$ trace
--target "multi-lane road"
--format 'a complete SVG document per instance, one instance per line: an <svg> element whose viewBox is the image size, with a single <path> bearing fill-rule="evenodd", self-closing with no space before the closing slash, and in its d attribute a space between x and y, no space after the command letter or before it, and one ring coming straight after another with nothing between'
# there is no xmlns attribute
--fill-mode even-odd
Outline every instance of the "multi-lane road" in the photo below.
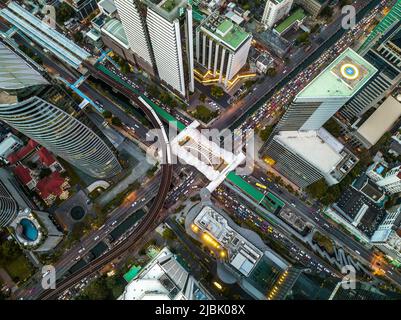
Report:
<svg viewBox="0 0 401 320"><path fill-rule="evenodd" d="M321 56L324 51L335 43L347 30L341 28L341 22L342 16L338 16L336 20L325 28L318 37L323 40L312 44L312 49L308 52L308 56L303 55L298 57L294 56L294 60L288 64L286 73L280 73L273 77L267 77L262 83L257 85L255 90L247 94L244 98L230 106L217 120L213 122L212 126L221 130L228 127L235 128L241 124L268 99L270 98L275 91L284 86L301 71L305 69ZM357 19L358 21L376 6L380 3L380 0L374 0L370 1L362 0L358 0L355 6L358 14Z"/></svg>
<svg viewBox="0 0 401 320"><path fill-rule="evenodd" d="M103 266L112 261L138 242L143 236L154 228L159 221L160 215L165 199L170 188L172 177L173 167L170 163L161 165L161 176L160 187L149 211L139 224L128 237L113 248L113 250L107 252L103 255L87 264L86 267L78 271L67 278L57 282L56 289L43 292L38 299L52 299L56 298L63 292L83 279L100 270ZM92 76L106 83L123 94L138 105L147 116L152 123L154 127L159 127L158 121L151 112L138 98L133 92L129 90L88 63L86 66Z"/></svg>

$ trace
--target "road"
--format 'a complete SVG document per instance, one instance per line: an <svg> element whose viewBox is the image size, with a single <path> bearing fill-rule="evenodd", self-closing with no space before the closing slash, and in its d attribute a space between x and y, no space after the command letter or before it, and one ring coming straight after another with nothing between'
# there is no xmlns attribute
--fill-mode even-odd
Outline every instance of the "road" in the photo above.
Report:
<svg viewBox="0 0 401 320"><path fill-rule="evenodd" d="M305 69L321 56L324 51L335 43L339 39L340 39L347 30L341 28L341 15L333 22L319 36L324 42L313 44L313 49L305 56L299 57L288 65L288 72L279 74L273 77L267 77L262 83L257 85L255 90L247 94L243 99L229 107L211 126L220 130L228 127L235 128L242 123L267 100L271 97L274 92L284 86L301 71ZM356 7L358 13L357 22L368 12L381 2L378 0L373 0L369 2L362 0L358 0Z"/></svg>
<svg viewBox="0 0 401 320"><path fill-rule="evenodd" d="M103 255L87 264L87 266L73 274L69 277L58 282L55 290L46 290L38 299L54 299L63 292L83 279L96 272L119 256L135 244L147 233L153 230L159 220L161 211L166 197L169 190L172 178L173 168L172 164L163 164L161 167L161 174L162 176L158 193L148 213L139 224L133 233L111 250L107 252ZM87 63L85 66L94 77L106 83L117 90L139 106L151 122L155 128L159 127L158 123L150 111L141 102L135 94L91 65Z"/></svg>
<svg viewBox="0 0 401 320"><path fill-rule="evenodd" d="M98 244L106 239L107 236L133 213L141 209L150 200L156 195L160 183L161 177L157 176L146 185L138 191L119 207L115 209L105 223L98 229L83 237L79 242L64 253L54 266L56 271L56 275L57 279L61 279L66 272L76 263L80 260L92 249ZM34 299L40 295L43 291L41 284L42 274L40 270L32 277L30 281L14 293L14 297L18 299Z"/></svg>
<svg viewBox="0 0 401 320"><path fill-rule="evenodd" d="M349 235L344 233L335 225L321 215L318 207L315 206L309 207L301 200L286 189L272 182L268 181L265 173L262 169L255 167L253 175L260 183L264 184L268 187L269 191L274 193L282 199L289 205L302 217L316 227L320 231L328 235L334 240L343 245L344 248L354 257L364 262L364 264L369 265L375 258L375 253L365 247L365 246L355 240ZM381 268L386 272L384 276L400 287L401 285L401 275L397 272L392 270L390 266L382 264Z"/></svg>

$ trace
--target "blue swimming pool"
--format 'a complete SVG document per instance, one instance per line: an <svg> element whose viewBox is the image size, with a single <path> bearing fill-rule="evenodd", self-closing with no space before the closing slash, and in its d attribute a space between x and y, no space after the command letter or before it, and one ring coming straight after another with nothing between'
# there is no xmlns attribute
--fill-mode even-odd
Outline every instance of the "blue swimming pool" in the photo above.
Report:
<svg viewBox="0 0 401 320"><path fill-rule="evenodd" d="M29 219L23 218L25 219L21 219L20 224L22 226L23 230L22 231L22 235L27 239L25 240L34 241L38 238L38 231L34 224Z"/></svg>

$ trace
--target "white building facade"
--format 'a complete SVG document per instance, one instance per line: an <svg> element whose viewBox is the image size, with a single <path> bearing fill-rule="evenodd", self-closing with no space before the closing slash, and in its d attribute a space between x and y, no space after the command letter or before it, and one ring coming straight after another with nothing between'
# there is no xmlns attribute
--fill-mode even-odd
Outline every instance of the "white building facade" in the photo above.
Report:
<svg viewBox="0 0 401 320"><path fill-rule="evenodd" d="M262 23L266 25L268 27L266 28L271 28L280 20L287 15L288 15L291 9L293 2L293 0L267 0L262 18Z"/></svg>

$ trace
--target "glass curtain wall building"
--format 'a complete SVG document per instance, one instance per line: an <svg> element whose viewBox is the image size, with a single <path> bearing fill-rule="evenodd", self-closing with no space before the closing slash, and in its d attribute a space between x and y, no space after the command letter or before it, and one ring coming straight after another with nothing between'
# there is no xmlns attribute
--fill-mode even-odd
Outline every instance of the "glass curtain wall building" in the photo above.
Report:
<svg viewBox="0 0 401 320"><path fill-rule="evenodd" d="M120 172L121 167L114 152L107 140L102 138L100 133L78 107L76 102L64 91L56 85L52 84L16 53L0 42L0 119L12 127L40 144L79 169L93 177L106 179L110 178Z"/></svg>

